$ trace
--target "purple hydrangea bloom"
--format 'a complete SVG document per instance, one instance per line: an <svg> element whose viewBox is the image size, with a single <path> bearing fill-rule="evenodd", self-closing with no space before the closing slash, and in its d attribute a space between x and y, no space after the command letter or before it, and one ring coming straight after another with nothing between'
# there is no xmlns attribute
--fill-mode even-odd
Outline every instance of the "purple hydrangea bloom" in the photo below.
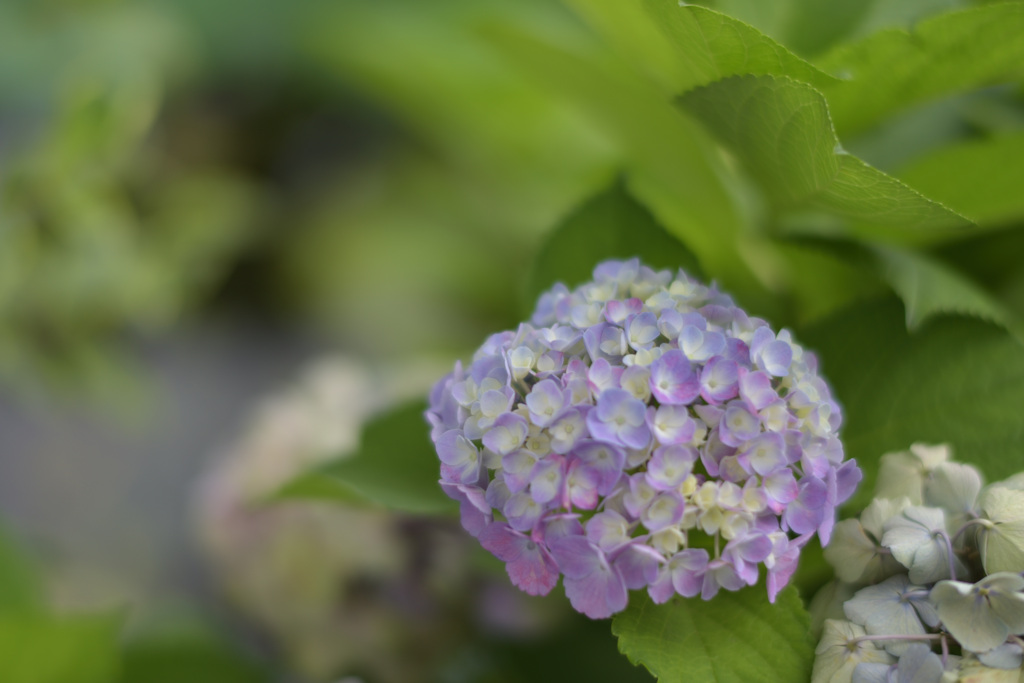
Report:
<svg viewBox="0 0 1024 683"><path fill-rule="evenodd" d="M675 596L712 598L717 592L755 584L764 566L770 600L774 598L794 573L801 549L815 534L827 543L837 507L852 494L861 474L854 461L845 460L837 435L842 413L817 371L817 361L784 330L774 331L764 321L746 314L726 295L679 272L653 271L635 260L602 262L594 271L594 280L574 290L559 284L542 296L530 323L489 337L468 366L459 365L432 390L427 417L439 456L443 490L459 502L464 526L506 564L512 583L531 594L547 594L561 577L573 607L595 619L610 616L626 607L629 590L646 588L656 603Z"/></svg>

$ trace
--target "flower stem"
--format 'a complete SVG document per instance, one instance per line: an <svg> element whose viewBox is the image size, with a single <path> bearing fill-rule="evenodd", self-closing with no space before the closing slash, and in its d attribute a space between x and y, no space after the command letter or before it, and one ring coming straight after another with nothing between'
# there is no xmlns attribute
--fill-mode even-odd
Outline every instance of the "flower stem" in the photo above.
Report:
<svg viewBox="0 0 1024 683"><path fill-rule="evenodd" d="M987 526L993 525L990 521L984 518L977 517L967 521L957 530L953 536L954 541L970 527L976 525Z"/></svg>
<svg viewBox="0 0 1024 683"><path fill-rule="evenodd" d="M955 557L952 540L944 530L937 533L942 537L946 543L948 552L948 558L950 579L954 581L957 580L955 568Z"/></svg>
<svg viewBox="0 0 1024 683"><path fill-rule="evenodd" d="M859 636L849 640L847 644L854 645L862 642L875 641L925 641L944 640L944 634L922 634L920 635L871 635Z"/></svg>

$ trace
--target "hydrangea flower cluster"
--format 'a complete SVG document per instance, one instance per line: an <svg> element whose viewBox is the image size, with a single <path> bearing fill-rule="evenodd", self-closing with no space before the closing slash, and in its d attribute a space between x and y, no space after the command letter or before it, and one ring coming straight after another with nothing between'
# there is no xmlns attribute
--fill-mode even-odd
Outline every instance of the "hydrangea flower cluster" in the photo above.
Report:
<svg viewBox="0 0 1024 683"><path fill-rule="evenodd" d="M1024 473L983 488L981 474L973 467L951 461L949 447L914 445L908 452L890 453L882 457L877 496L858 518L839 521L824 557L836 568L837 581L821 590L811 610L826 621L814 668L813 683L871 683L1024 682L1024 575Z"/></svg>
<svg viewBox="0 0 1024 683"><path fill-rule="evenodd" d="M634 260L605 262L595 267L594 280L572 291L560 283L542 296L530 323L489 337L467 369L459 365L433 388L427 413L441 466L441 487L461 504L463 526L506 565L513 584L530 594L547 594L562 576L572 607L592 618L604 618L627 607L628 590L645 588L658 604L677 594L711 599L720 589L733 590L757 583L761 563L766 567L768 596L773 600L795 571L800 550L816 533L826 543L834 525L834 508L850 496L862 475L853 460L845 460L837 434L842 414L817 370L816 358L796 344L787 330L775 334L765 321L747 315L714 286L701 285L682 272L655 271Z"/></svg>

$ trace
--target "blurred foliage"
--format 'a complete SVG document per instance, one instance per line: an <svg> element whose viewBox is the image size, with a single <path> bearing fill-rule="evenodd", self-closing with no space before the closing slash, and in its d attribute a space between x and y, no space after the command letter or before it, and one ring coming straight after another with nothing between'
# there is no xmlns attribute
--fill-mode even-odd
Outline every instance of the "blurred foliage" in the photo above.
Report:
<svg viewBox="0 0 1024 683"><path fill-rule="evenodd" d="M37 569L32 561L24 555L5 531L0 528L0 615L23 614L37 611L42 601L42 586L37 574Z"/></svg>
<svg viewBox="0 0 1024 683"><path fill-rule="evenodd" d="M418 349L465 350L489 330L514 324L519 314L512 297L544 232L618 175L665 229L695 254L702 268L757 311L787 324L819 317L849 301L849 277L825 250L788 244L779 236L806 233L926 243L972 238L956 211L981 225L1004 227L1018 219L1016 138L1023 127L1016 41L998 38L1022 20L1018 2L970 7L951 2L833 3L793 0L772 5L732 0L682 8L666 0L483 2L261 2L248 13L244 2L8 2L0 10L0 137L2 186L0 370L25 386L45 377L76 382L110 372L110 352L129 335L163 331L187 314L242 300L379 357L408 351L403 332L416 328ZM870 166L876 156L895 179ZM864 150L866 164L843 149ZM955 74L943 64L955 53ZM726 116L740 97L745 108Z"/></svg>
<svg viewBox="0 0 1024 683"><path fill-rule="evenodd" d="M88 683L107 683L117 675L119 663L116 640L120 621L120 616L93 615L57 617L37 614L14 617L0 617L0 676L11 683L59 683L72 680Z"/></svg>
<svg viewBox="0 0 1024 683"><path fill-rule="evenodd" d="M1024 431L1019 428L1020 321L1024 315L1024 59L1024 3L941 0L717 0L688 5L671 0L298 0L11 0L0 4L0 381L28 393L66 387L123 391L123 364L133 339L167 333L192 319L245 313L314 332L363 355L392 358L434 351L456 356L522 318L522 297L558 279L578 280L599 257L640 255L683 261L718 282L752 313L788 327L817 351L846 411L845 446L872 478L880 453L920 440L950 441L960 457L996 477L1024 468ZM133 681L194 679L221 670L223 680L264 680L262 671L228 655L215 635L185 629L117 646L117 618L49 615L32 567L0 542L0 680L68 680L64 666L76 666L76 681L111 680L119 659ZM523 659L504 644L476 650L444 680L486 680L480 669ZM378 486L395 462L383 450L357 472L364 486ZM423 437L409 412L389 436L398 445ZM408 507L401 491L380 489L371 498ZM422 475L407 490L433 485Z"/></svg>
<svg viewBox="0 0 1024 683"><path fill-rule="evenodd" d="M245 240L263 198L242 172L207 164L182 168L160 147L169 143L169 133L159 120L166 91L188 73L189 48L181 27L152 7L141 4L100 3L75 6L6 3L0 24L14 39L0 41L0 63L18 68L0 79L14 94L0 111L4 150L0 171L0 371L9 380L31 388L33 381L75 379L105 368L104 346L128 331L163 329L209 292Z"/></svg>
<svg viewBox="0 0 1024 683"><path fill-rule="evenodd" d="M539 638L514 640L485 637L467 644L466 649L456 655L439 670L435 683L529 683L540 680L614 681L618 683L649 683L654 680L644 668L634 666L620 654L606 622L596 622L574 613L562 629ZM550 602L552 597L536 599Z"/></svg>
<svg viewBox="0 0 1024 683"><path fill-rule="evenodd" d="M0 538L0 679L7 683L162 683L166 681L188 681L196 683L263 683L271 680L269 669L218 629L212 620L192 608L162 608L126 630L127 612L122 608L104 613L62 613L52 609L45 594L44 575L12 538L3 534Z"/></svg>
<svg viewBox="0 0 1024 683"><path fill-rule="evenodd" d="M151 622L137 627L126 638L122 650L119 683L179 683L185 681L192 683L267 683L273 679L267 667L229 641L227 637L200 616L186 611L176 611L154 618Z"/></svg>
<svg viewBox="0 0 1024 683"><path fill-rule="evenodd" d="M83 615L55 615L50 613L45 603L42 582L38 577L36 565L25 556L12 537L5 533L0 536L0 680L12 683L57 683L72 680L88 683L109 683L118 672L117 635L122 617L117 614Z"/></svg>

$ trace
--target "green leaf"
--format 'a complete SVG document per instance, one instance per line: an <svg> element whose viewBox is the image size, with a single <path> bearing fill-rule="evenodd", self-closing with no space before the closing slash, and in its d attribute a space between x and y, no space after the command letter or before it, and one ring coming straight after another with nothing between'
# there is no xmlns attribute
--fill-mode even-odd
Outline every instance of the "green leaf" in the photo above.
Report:
<svg viewBox="0 0 1024 683"><path fill-rule="evenodd" d="M1024 404L1024 347L1008 333L992 324L971 318L944 317L931 320L914 333L907 332L903 307L893 298L853 306L799 333L799 338L821 358L821 372L833 388L835 396L845 412L842 439L847 455L856 459L866 474L852 505L863 504L870 499L880 456L887 452L903 450L915 442L952 444L957 460L975 464L993 481L1024 468L1024 432L1021 428L1020 406Z"/></svg>
<svg viewBox="0 0 1024 683"><path fill-rule="evenodd" d="M735 75L768 75L785 76L817 86L833 83L837 80L793 53L784 46L751 26L726 15L698 6L680 6L677 0L643 0L644 6L656 23L669 38L679 61L685 65L689 79L675 92L681 92Z"/></svg>
<svg viewBox="0 0 1024 683"><path fill-rule="evenodd" d="M772 203L785 208L808 203L818 193L828 188L839 173L840 161L836 152L837 141L832 130L825 100L814 90L791 79L746 76L730 78L701 88L684 96L680 100L685 109L693 114L719 139L738 155L754 178L765 188Z"/></svg>
<svg viewBox="0 0 1024 683"><path fill-rule="evenodd" d="M539 295L559 281L573 287L591 279L594 266L602 260L613 258L623 259L636 256L651 268L683 269L697 277L703 277L693 254L679 241L667 233L647 209L633 198L620 181L593 197L567 217L550 236L537 255L530 273L527 289L526 304L531 311Z"/></svg>
<svg viewBox="0 0 1024 683"><path fill-rule="evenodd" d="M722 13L735 18L756 28L763 33L783 42L782 38L785 34L787 27L793 20L793 16L799 12L798 5L805 0L780 0L770 3L766 3L760 0L699 0L694 4L708 7Z"/></svg>
<svg viewBox="0 0 1024 683"><path fill-rule="evenodd" d="M1011 314L971 280L942 263L926 255L912 251L878 247L874 249L881 275L902 299L906 310L906 324L909 330L915 330L931 317L942 313L970 315L1007 327L1011 325Z"/></svg>
<svg viewBox="0 0 1024 683"><path fill-rule="evenodd" d="M858 272L862 285L866 274L874 274L900 297L906 309L906 326L912 332L933 316L943 314L955 314L972 316L998 324L1012 330L1016 324L1014 315L970 278L933 256L925 253L878 245L862 245L858 243L839 240L810 240L802 245L808 248L816 247L823 254L830 254ZM861 293L870 292L871 288L860 287Z"/></svg>
<svg viewBox="0 0 1024 683"><path fill-rule="evenodd" d="M818 209L870 226L899 226L901 234L927 233L936 225L963 227L969 223L962 217L842 150L831 123L828 106L823 96L810 86L785 78L748 76L726 79L695 90L681 97L682 106L703 122L709 130L738 156L754 179L766 190L769 201L778 209Z"/></svg>
<svg viewBox="0 0 1024 683"><path fill-rule="evenodd" d="M884 241L922 243L942 240L962 234L965 230L973 227L967 219L898 180L871 166L859 159L840 150L836 152L839 160L839 170L832 182L810 205L848 218L859 223L854 228L854 233Z"/></svg>
<svg viewBox="0 0 1024 683"><path fill-rule="evenodd" d="M425 402L417 401L400 407L370 421L363 430L360 447L356 453L332 461L300 476L287 484L276 494L275 498L311 498L359 504L374 504L397 510L415 513L445 513L454 510L455 503L444 494L439 485L439 460L429 438L429 427L424 418Z"/></svg>
<svg viewBox="0 0 1024 683"><path fill-rule="evenodd" d="M819 67L843 78L842 82L825 88L837 129L844 135L865 129L894 112L928 100L993 84L1019 79L1024 73L1024 3L1005 2L943 14L922 22L912 31L894 29L882 31L856 43L842 46L820 60Z"/></svg>
<svg viewBox="0 0 1024 683"><path fill-rule="evenodd" d="M728 15L735 17L745 24L749 24L759 31L780 41L794 14L798 13L798 5L804 0L779 0L775 2L769 3L758 0L699 0L693 4L706 6Z"/></svg>
<svg viewBox="0 0 1024 683"><path fill-rule="evenodd" d="M871 246L842 240L802 240L792 245L819 254L825 263L834 262L833 268L843 267L857 275L857 282L850 282L848 278L829 280L823 271L809 272L808 278L823 278L825 284L847 284L849 291L819 294L826 300L849 303L858 298L881 295L882 289L871 286L871 275L876 275L880 284L885 283L899 296L906 308L906 328L912 331L920 327L933 316L945 313L975 316L1015 332L1019 322L1014 314L982 288L976 281L931 254L875 245ZM806 279L801 281L806 289L814 285ZM793 267L800 268L802 262L790 260Z"/></svg>
<svg viewBox="0 0 1024 683"><path fill-rule="evenodd" d="M769 604L763 584L736 592L721 592L711 601L675 598L665 605L655 605L648 596L634 594L627 609L614 618L611 631L619 638L619 648L634 664L646 666L662 683L747 683L809 680L814 657L813 646L809 637L810 620L795 588L789 587L778 595L775 604Z"/></svg>
<svg viewBox="0 0 1024 683"><path fill-rule="evenodd" d="M682 5L674 0L567 0L571 5L604 35L666 84L672 93L678 94L726 77L742 74L765 75L784 75L816 85L836 82L835 78L813 66L752 26L721 13L700 6Z"/></svg>
<svg viewBox="0 0 1024 683"><path fill-rule="evenodd" d="M996 226L1024 218L1024 153L1024 133L1016 132L981 141L974 141L946 146L917 160L897 174L905 182L980 224Z"/></svg>
<svg viewBox="0 0 1024 683"><path fill-rule="evenodd" d="M117 643L121 617L98 616L55 617L36 615L0 617L0 679L6 683L109 683L116 678L119 665Z"/></svg>

